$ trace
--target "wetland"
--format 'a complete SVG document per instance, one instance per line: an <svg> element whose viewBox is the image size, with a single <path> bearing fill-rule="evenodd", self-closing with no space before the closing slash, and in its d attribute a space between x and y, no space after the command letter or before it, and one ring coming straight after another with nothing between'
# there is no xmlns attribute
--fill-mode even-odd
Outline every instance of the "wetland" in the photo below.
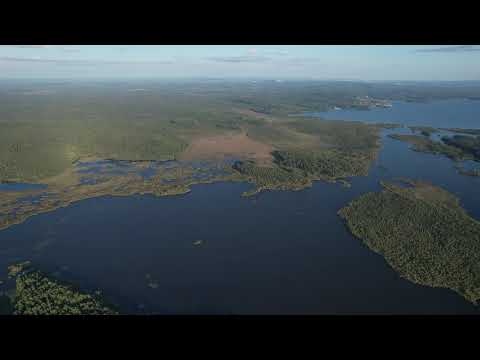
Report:
<svg viewBox="0 0 480 360"><path fill-rule="evenodd" d="M478 284L476 262L480 213L477 191L480 178L466 173L476 174L475 152L470 151L480 124L473 123L471 112L480 116L480 108L465 110L458 103L479 104L470 100L446 100L453 108L444 113L456 115L448 121L424 110L437 103L408 103L409 113L423 116L379 116L377 112L393 113L399 101L392 98L392 107L353 111L345 121L287 116L295 111L316 110L315 102L298 99L280 101L283 89L268 85L277 102L237 89L206 102L205 87L179 86L182 97L162 88L138 84L130 88L147 88L151 91L121 93L120 89L111 89L107 97L91 100L98 90L90 88L87 95L69 88L75 96L62 98L66 105L52 113L48 104L56 99L50 92L41 97L35 122L28 120L32 115L19 98L9 103L2 119L11 136L3 135L0 165L0 307L6 312L78 313L78 307L62 302L61 310L46 307L41 302L25 308L36 299L77 297L87 313L187 314L477 314ZM33 263L32 272L19 272L9 278L8 267L27 261ZM325 109L341 105L338 99L319 98ZM115 108L109 107L118 96L124 101ZM376 121L363 123L356 121L369 115ZM381 202L385 207L370 207L370 201ZM130 118L138 119L133 133ZM395 218L398 223L384 226ZM102 299L95 296L101 288Z"/></svg>

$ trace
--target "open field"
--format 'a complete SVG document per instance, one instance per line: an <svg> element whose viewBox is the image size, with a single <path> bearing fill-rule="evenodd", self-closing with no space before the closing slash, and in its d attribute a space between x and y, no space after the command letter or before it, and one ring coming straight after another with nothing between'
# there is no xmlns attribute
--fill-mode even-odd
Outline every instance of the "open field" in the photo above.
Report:
<svg viewBox="0 0 480 360"><path fill-rule="evenodd" d="M179 160L212 160L226 158L252 159L261 164L267 164L271 163L271 157L272 147L268 145L253 140L244 133L230 134L207 137L201 137L192 141L184 152L180 153L178 157Z"/></svg>

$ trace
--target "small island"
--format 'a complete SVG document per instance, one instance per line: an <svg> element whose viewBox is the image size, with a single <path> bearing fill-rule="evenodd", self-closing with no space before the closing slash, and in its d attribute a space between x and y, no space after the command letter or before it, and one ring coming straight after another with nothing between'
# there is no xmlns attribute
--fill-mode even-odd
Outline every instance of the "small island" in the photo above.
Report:
<svg viewBox="0 0 480 360"><path fill-rule="evenodd" d="M395 134L391 134L387 136L396 140L406 142L412 145L412 150L419 152L444 155L450 158L455 160L463 158L463 152L455 147L446 145L440 142L433 141L427 137L423 136L413 135Z"/></svg>
<svg viewBox="0 0 480 360"><path fill-rule="evenodd" d="M474 177L480 177L480 169L464 170L466 169L459 169L459 173L462 175Z"/></svg>
<svg viewBox="0 0 480 360"><path fill-rule="evenodd" d="M437 133L438 131L436 128L423 126L409 126L410 130L415 133L415 132L419 132L422 135L426 137L430 137L432 133Z"/></svg>
<svg viewBox="0 0 480 360"><path fill-rule="evenodd" d="M480 137L476 137L461 135L455 135L451 137L442 137L440 141L434 141L425 135L426 136L397 134L390 134L389 137L393 139L403 141L413 145L413 150L420 152L444 155L456 161L465 160L480 160Z"/></svg>
<svg viewBox="0 0 480 360"><path fill-rule="evenodd" d="M15 294L10 301L4 296L3 302L8 301L2 307L11 309L13 315L116 315L118 312L105 304L103 300L99 297L97 292L93 295L82 292L76 289L71 285L62 283L56 279L50 277L31 266L30 262L23 262L9 267L9 277L15 278L16 282Z"/></svg>
<svg viewBox="0 0 480 360"><path fill-rule="evenodd" d="M470 129L452 128L445 128L447 129L442 129L448 131L463 134L476 135L480 135L480 129Z"/></svg>
<svg viewBox="0 0 480 360"><path fill-rule="evenodd" d="M312 186L312 181L320 180L328 182L339 182L348 188L349 184L344 178L355 176L363 176L367 175L371 163L377 154L377 149L373 147L369 149L361 149L354 151L331 149L320 152L298 151L272 151L273 166L266 166L262 167L250 161L241 161L237 162L232 166L235 170L257 186L255 189L243 194L243 196L251 196L266 190L285 190L298 191Z"/></svg>
<svg viewBox="0 0 480 360"><path fill-rule="evenodd" d="M390 266L396 270L403 277L415 283L433 287L440 287L452 289L474 304L480 300L480 222L470 217L460 205L456 197L439 187L423 182L404 179L401 184L382 183L383 191L376 193L368 193L361 196L339 211L339 215L344 219L349 230L373 251L383 256Z"/></svg>
<svg viewBox="0 0 480 360"><path fill-rule="evenodd" d="M355 98L351 107L363 110L367 110L378 107L383 108L390 108L393 106L391 102L389 100L372 98L373 97L367 96L360 96Z"/></svg>

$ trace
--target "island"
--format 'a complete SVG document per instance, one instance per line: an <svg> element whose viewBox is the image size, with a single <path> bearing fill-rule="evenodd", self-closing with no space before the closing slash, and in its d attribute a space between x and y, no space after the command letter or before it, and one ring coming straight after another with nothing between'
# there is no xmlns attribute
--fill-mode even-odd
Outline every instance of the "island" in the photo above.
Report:
<svg viewBox="0 0 480 360"><path fill-rule="evenodd" d="M339 215L344 219L349 230L373 251L383 256L389 265L404 278L421 285L446 288L453 290L472 303L477 304L480 298L480 222L470 217L460 205L458 198L439 187L425 182L402 179L398 183L382 182L383 190L377 193L368 193L361 196L339 211Z"/></svg>
<svg viewBox="0 0 480 360"><path fill-rule="evenodd" d="M430 137L432 133L437 133L438 131L436 128L424 126L411 126L409 127L412 132L418 132L422 135L426 137Z"/></svg>
<svg viewBox="0 0 480 360"><path fill-rule="evenodd" d="M363 110L369 110L376 107L387 108L389 108L393 106L391 102L387 100L373 98L367 95L366 96L358 97L356 98L352 107L355 108Z"/></svg>
<svg viewBox="0 0 480 360"><path fill-rule="evenodd" d="M443 130L463 134L476 135L480 135L480 129L470 129L452 128L441 129Z"/></svg>
<svg viewBox="0 0 480 360"><path fill-rule="evenodd" d="M467 160L473 160L480 161L480 136L476 137L459 135L455 135L451 137L443 136L440 141L432 141L429 137L425 136L398 134L390 134L389 137L393 139L403 141L413 145L412 149L415 151L443 155L456 161Z"/></svg>
<svg viewBox="0 0 480 360"><path fill-rule="evenodd" d="M117 315L118 311L111 306L107 305L101 297L99 290L93 294L86 293L77 289L72 285L61 282L57 279L53 278L34 268L29 261L20 263L9 266L9 276L15 279L16 283L16 287L13 295L11 299L5 296L3 298L3 311L9 308L13 315Z"/></svg>

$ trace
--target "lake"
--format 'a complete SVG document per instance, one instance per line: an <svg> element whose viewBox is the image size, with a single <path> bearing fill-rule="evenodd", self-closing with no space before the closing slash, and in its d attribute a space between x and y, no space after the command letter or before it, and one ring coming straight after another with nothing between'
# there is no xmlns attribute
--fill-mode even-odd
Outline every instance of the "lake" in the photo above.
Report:
<svg viewBox="0 0 480 360"><path fill-rule="evenodd" d="M363 193L381 190L379 180L400 177L427 180L459 196L462 205L473 217L480 219L479 178L459 175L450 159L411 151L405 143L386 137L392 130L384 130L383 147L368 176L351 178L352 187L346 188L338 184L315 182L312 188L297 192L266 192L253 199L242 198L241 194L252 186L244 183L222 183L194 186L191 193L181 196L156 198L152 196L104 197L85 200L55 211L31 217L25 222L0 232L0 280L6 279L6 267L13 262L31 260L41 268L90 290L100 288L108 299L126 313L188 314L478 314L480 310L449 289L421 287L403 279L387 265L383 258L371 251L349 232L337 214L338 210ZM461 126L457 124L442 124L448 127ZM457 122L469 123L466 118Z"/></svg>
<svg viewBox="0 0 480 360"><path fill-rule="evenodd" d="M370 110L355 110L351 109L334 110L326 112L307 112L302 115L312 117L318 117L335 120L355 120L370 123L380 123L384 122L397 123L410 126L424 126L453 128L454 127L476 129L480 128L480 101L461 99L452 99L448 100L436 101L426 103L420 103L393 101L391 108L385 108L377 107Z"/></svg>
<svg viewBox="0 0 480 360"><path fill-rule="evenodd" d="M38 184L18 183L0 183L0 191L8 191L15 192L33 190L46 189L47 187L46 185L42 184Z"/></svg>

